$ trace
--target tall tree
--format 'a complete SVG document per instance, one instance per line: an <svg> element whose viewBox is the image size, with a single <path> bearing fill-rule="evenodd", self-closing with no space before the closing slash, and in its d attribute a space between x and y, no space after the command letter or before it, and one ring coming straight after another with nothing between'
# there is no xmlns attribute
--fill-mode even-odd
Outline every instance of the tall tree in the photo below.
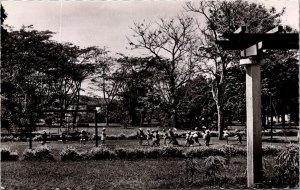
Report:
<svg viewBox="0 0 300 190"><path fill-rule="evenodd" d="M215 43L218 39L220 34L227 32L233 32L240 26L245 25L249 33L254 33L258 32L263 33L277 26L280 22L280 17L284 12L284 11L277 13L274 7L267 9L263 4L251 3L241 0L237 0L233 1L200 1L197 5L190 2L186 3L186 10L199 14L205 21L207 25L200 27L202 36L201 41L201 45L199 49L199 57L206 60L203 64L203 68L211 77L211 91L216 104L218 116L218 121L219 139L222 139L222 135L224 127L224 89L226 82L228 67L239 59L239 55L238 52L232 51L223 51L219 45Z"/></svg>
<svg viewBox="0 0 300 190"><path fill-rule="evenodd" d="M130 45L135 49L143 49L149 52L157 61L157 67L161 70L162 74L160 78L163 79L158 81L155 86L163 99L169 110L171 126L177 127L177 115L179 100L178 89L194 76L195 70L196 61L195 61L193 52L197 43L197 38L195 33L194 20L187 16L180 16L170 19L161 19L157 22L153 24L149 23L135 23L132 29L133 35L131 39L128 39Z"/></svg>
<svg viewBox="0 0 300 190"><path fill-rule="evenodd" d="M33 130L38 119L38 111L50 105L53 101L52 93L53 93L52 83L55 79L54 75L50 74L53 62L56 55L48 51L55 47L55 44L50 41L50 39L53 33L49 31L37 31L29 27L24 27L19 31L10 31L2 44L1 69L1 84L2 106L5 107L5 111L4 115L8 117L12 124L18 126L20 130L26 133L30 132ZM30 149L32 145L30 142Z"/></svg>
<svg viewBox="0 0 300 190"><path fill-rule="evenodd" d="M108 51L104 49L98 49L95 53L94 59L96 60L94 61L95 67L95 73L93 74L91 82L93 84L91 88L94 92L91 92L90 94L100 99L104 100L105 107L104 112L105 110L106 123L107 127L109 124L109 120L111 107L113 103L116 99L123 83L122 74L123 73L120 68L119 63L110 56L108 55Z"/></svg>

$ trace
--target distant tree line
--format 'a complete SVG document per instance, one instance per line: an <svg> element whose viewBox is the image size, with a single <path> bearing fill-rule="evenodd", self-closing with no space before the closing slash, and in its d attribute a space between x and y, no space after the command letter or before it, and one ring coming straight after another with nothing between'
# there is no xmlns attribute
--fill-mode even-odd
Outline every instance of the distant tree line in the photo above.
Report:
<svg viewBox="0 0 300 190"><path fill-rule="evenodd" d="M185 13L176 17L166 19L162 18L155 22L134 23L132 30L132 36L128 37L128 42L132 49L143 49L149 52L149 57L133 57L121 54L114 56L105 48L94 47L82 48L70 43L60 43L52 40L53 32L49 31L37 31L31 26L24 26L19 30L15 30L3 25L7 15L1 5L1 53L1 119L2 127L9 127L15 126L21 131L27 133L34 130L41 113L39 111L47 109L61 109L59 123L63 127L67 109L71 107L79 110L83 82L89 81L91 94L98 102L99 107L98 120L107 124L111 122L123 123L125 125L141 126L146 123L150 124L156 121L161 126L181 128L193 128L200 125L211 127L219 130L219 138L222 138L223 129L232 124L245 124L246 119L245 88L245 69L237 64L240 56L238 51L224 51L215 42L219 34L236 31L237 26L246 25L249 33L265 32L280 24L280 17L284 14L284 10L277 12L274 8L268 9L263 5L240 0L234 1L200 1L194 4L189 2L185 4ZM268 50L264 54L264 65L262 65L262 116L264 122L272 114L277 117L282 117L282 126L286 124L285 115L289 115L292 122L298 123L298 55L296 51L287 50L283 51ZM74 111L72 120L73 126L77 125L78 112ZM205 19L201 23L197 22L195 15ZM294 32L291 28L287 27L284 32Z"/></svg>

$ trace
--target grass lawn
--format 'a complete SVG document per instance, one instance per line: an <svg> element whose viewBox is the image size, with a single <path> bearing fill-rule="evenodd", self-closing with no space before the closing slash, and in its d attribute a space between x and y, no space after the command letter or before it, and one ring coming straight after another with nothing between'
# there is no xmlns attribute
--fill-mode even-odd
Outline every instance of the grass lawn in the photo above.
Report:
<svg viewBox="0 0 300 190"><path fill-rule="evenodd" d="M210 181L204 176L205 171L200 169L200 173L195 173L194 177L186 172L186 163L184 159L165 159L155 160L151 159L143 160L114 160L92 161L70 162L42 162L36 161L32 162L28 161L6 162L1 162L1 168L2 186L6 189L53 189L57 188L64 189L98 189L102 188L123 189L147 189L158 188L162 189L167 188L187 188L192 187L197 188L218 187L221 183L221 187L228 188L246 188L246 182L245 170L246 166L246 159L243 157L235 157L230 160L230 164L223 170L217 181ZM197 158L195 161L201 165L203 160Z"/></svg>
<svg viewBox="0 0 300 190"><path fill-rule="evenodd" d="M234 188L239 189L246 188L246 177L245 173L246 165L246 156L238 156L230 158L230 164L226 165L221 174L215 179L211 176L208 179L205 175L205 171L201 164L204 158L194 160L200 168L199 172L193 176L187 172L186 161L191 162L184 159L173 158L163 159L120 160L82 161L68 161L64 162L60 161L59 154L64 147L68 146L72 146L80 150L86 150L95 147L95 141L90 141L81 147L78 141L70 141L65 144L55 141L51 141L46 145L51 147L51 151L56 160L47 162L43 161L21 161L1 162L1 186L7 189L92 189L136 189L197 188ZM110 148L124 147L133 148L142 147L138 144L138 140L108 140L106 145ZM0 147L10 147L12 151L17 151L21 160L23 151L29 146L29 142L2 142ZM122 133L128 135L137 131L133 128L125 129L121 127L111 127L107 129L107 135L116 135ZM267 160L266 181L272 174L275 157L267 156L263 158ZM244 138L243 144L239 144L234 137L229 137L229 145L239 146L246 149L246 142ZM226 141L221 141L216 137L212 137L210 146L216 146L222 144L226 144ZM263 145L287 146L290 143L275 143L263 142ZM186 140L183 138L178 138L179 144L184 145ZM33 148L41 146L40 142L33 142ZM200 143L204 146L204 140L200 138ZM151 148L145 145L141 148ZM276 138L284 138L282 137L273 137ZM270 137L262 137L264 139ZM287 137L290 139L295 137Z"/></svg>

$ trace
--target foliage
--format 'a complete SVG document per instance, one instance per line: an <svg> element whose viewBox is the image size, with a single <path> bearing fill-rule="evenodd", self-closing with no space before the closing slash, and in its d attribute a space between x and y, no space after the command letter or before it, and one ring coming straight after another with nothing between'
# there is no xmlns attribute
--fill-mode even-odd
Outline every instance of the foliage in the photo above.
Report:
<svg viewBox="0 0 300 190"><path fill-rule="evenodd" d="M217 175L219 175L225 167L226 161L227 160L223 157L219 156L208 156L203 162L205 170L205 176L208 178L212 179L214 181L216 179Z"/></svg>
<svg viewBox="0 0 300 190"><path fill-rule="evenodd" d="M10 136L0 136L1 140L1 142L10 142L8 141L12 142L11 141L15 142L20 141L20 137L15 137L12 135L8 135Z"/></svg>
<svg viewBox="0 0 300 190"><path fill-rule="evenodd" d="M23 159L26 160L30 160L32 161L37 160L52 161L54 160L54 156L52 155L50 147L45 146L41 146L35 149L25 149L23 153Z"/></svg>
<svg viewBox="0 0 300 190"><path fill-rule="evenodd" d="M88 155L89 159L94 160L110 159L115 157L116 156L114 151L111 150L105 147L98 147L91 149L88 153Z"/></svg>
<svg viewBox="0 0 300 190"><path fill-rule="evenodd" d="M176 127L177 123L177 117L179 105L179 96L178 91L180 87L184 85L187 81L193 77L196 71L196 63L197 61L194 56L195 47L197 43L196 28L194 24L194 19L188 16L182 15L175 18L169 19L161 19L154 24L148 23L135 23L132 29L133 35L132 39L128 39L129 43L133 49L142 48L151 54L154 58L157 64L154 65L158 71L153 86L155 90L152 93L159 95L161 99L161 104L160 109L166 110L165 112L168 116L171 126Z"/></svg>
<svg viewBox="0 0 300 190"><path fill-rule="evenodd" d="M69 146L65 147L60 153L61 161L65 161L69 160L73 161L84 160L84 158L85 158L83 153L79 152L76 148Z"/></svg>
<svg viewBox="0 0 300 190"><path fill-rule="evenodd" d="M299 185L299 147L295 146L290 146L283 150L282 150L276 158L275 171L273 182L275 186L282 187L294 187L298 185Z"/></svg>
<svg viewBox="0 0 300 190"><path fill-rule="evenodd" d="M1 149L1 161L15 161L19 159L19 157L17 153L18 152L11 151L10 148L6 147L2 148Z"/></svg>
<svg viewBox="0 0 300 190"><path fill-rule="evenodd" d="M121 88L124 82L124 78L123 73L121 68L120 70L120 64L113 58L107 53L109 53L104 47L103 49L97 48L94 53L93 61L94 63L95 71L92 76L91 83L94 86L90 88L94 91L89 93L95 97L101 97L102 102L98 102L104 104L100 108L100 112L104 113L106 121L106 125L109 125L110 115L111 110L112 112L112 107L119 95L122 88ZM101 94L96 93L94 92L99 92L100 90Z"/></svg>
<svg viewBox="0 0 300 190"><path fill-rule="evenodd" d="M213 98L215 102L217 110L218 118L219 139L222 139L223 130L225 126L224 120L225 90L228 77L228 68L238 62L238 58L240 57L239 52L224 50L215 42L219 39L219 34L227 33L231 33L235 31L237 26L246 25L249 33L257 33L265 32L277 26L280 22L280 18L283 14L283 11L278 13L276 11L273 7L269 10L261 4L247 2L242 0L230 1L203 1L205 0L196 3L190 2L186 2L186 10L199 14L204 20L205 24L201 29L201 41L197 52L200 60L202 61L201 67L203 72L207 74L210 78L209 81Z"/></svg>
<svg viewBox="0 0 300 190"><path fill-rule="evenodd" d="M213 155L225 155L225 153L224 149L215 147L207 147L201 146L203 147L195 148L191 148L184 151L186 157L190 157L197 158L205 157Z"/></svg>

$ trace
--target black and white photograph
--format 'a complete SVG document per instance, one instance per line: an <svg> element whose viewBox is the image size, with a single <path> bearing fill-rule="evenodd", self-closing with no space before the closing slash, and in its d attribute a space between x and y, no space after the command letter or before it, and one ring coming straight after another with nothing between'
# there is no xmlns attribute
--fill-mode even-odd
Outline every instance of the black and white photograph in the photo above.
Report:
<svg viewBox="0 0 300 190"><path fill-rule="evenodd" d="M1 0L1 112L1 133L0 137L1 163L1 173L0 190L86 190L109 189L299 189L299 137L299 0Z"/></svg>

